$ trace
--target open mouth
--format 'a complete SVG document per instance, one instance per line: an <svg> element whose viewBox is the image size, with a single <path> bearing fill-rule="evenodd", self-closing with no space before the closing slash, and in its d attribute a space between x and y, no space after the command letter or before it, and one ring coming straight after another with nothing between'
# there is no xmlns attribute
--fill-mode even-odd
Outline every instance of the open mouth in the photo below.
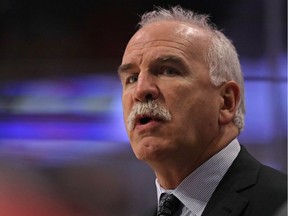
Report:
<svg viewBox="0 0 288 216"><path fill-rule="evenodd" d="M152 119L151 117L142 117L139 119L139 123L142 125L144 125L150 122Z"/></svg>
<svg viewBox="0 0 288 216"><path fill-rule="evenodd" d="M150 123L152 121L161 121L160 119L149 115L141 115L137 117L135 123L136 121L136 125L144 125Z"/></svg>

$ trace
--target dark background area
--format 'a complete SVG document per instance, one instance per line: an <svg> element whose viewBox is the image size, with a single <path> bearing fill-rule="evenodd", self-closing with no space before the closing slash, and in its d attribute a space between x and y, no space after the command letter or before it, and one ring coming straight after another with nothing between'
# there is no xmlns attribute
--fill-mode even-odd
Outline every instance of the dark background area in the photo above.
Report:
<svg viewBox="0 0 288 216"><path fill-rule="evenodd" d="M233 40L240 56L250 58L258 58L276 51L286 52L286 41L287 31L286 14L287 2L283 0L272 1L254 0L221 0L217 1L209 0L174 1L130 0L119 1L107 0L88 0L84 1L76 0L67 1L61 0L42 1L32 0L1 0L0 5L0 71L0 79L23 79L35 77L69 75L81 73L114 72L121 61L121 57L126 44L136 29L135 25L139 20L139 15L155 6L166 7L176 5L180 5L198 12L210 14L211 20Z"/></svg>

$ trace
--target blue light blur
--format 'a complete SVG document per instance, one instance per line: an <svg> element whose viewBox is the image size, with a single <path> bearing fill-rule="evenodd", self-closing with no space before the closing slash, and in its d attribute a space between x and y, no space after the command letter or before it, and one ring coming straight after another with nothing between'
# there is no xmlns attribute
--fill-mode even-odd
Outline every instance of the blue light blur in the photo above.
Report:
<svg viewBox="0 0 288 216"><path fill-rule="evenodd" d="M71 78L34 80L17 82L2 83L0 87L0 154L8 154L20 157L24 155L48 162L56 157L61 160L67 156L77 158L86 157L87 154L100 154L128 148L129 142L125 130L122 115L121 93L122 89L121 84L116 75L114 76L95 75ZM279 61L279 72L272 77L267 66L265 59L257 61L243 61L242 66L245 75L246 101L246 128L239 138L242 144L255 144L264 145L272 142L275 137L286 137L287 101L287 86L286 59L282 57Z"/></svg>

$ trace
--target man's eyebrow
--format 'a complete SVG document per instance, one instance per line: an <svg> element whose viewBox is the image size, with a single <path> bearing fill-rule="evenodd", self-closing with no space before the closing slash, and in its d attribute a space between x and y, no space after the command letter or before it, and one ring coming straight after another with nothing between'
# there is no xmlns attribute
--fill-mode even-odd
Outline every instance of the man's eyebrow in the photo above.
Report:
<svg viewBox="0 0 288 216"><path fill-rule="evenodd" d="M176 56L172 55L167 55L165 56L161 56L155 59L155 63L173 63L184 64L184 61L180 58Z"/></svg>
<svg viewBox="0 0 288 216"><path fill-rule="evenodd" d="M118 71L117 69L119 76L122 72L123 73L128 70L132 68L132 64L130 63L126 64L123 64L118 67Z"/></svg>
<svg viewBox="0 0 288 216"><path fill-rule="evenodd" d="M183 65L185 65L185 62L180 58L176 56L172 55L164 55L166 56L161 56L156 58L153 62L156 63L175 63ZM119 66L117 71L118 71L119 76L123 73L124 73L130 69L133 68L134 65L131 63L126 63L128 64L123 64Z"/></svg>

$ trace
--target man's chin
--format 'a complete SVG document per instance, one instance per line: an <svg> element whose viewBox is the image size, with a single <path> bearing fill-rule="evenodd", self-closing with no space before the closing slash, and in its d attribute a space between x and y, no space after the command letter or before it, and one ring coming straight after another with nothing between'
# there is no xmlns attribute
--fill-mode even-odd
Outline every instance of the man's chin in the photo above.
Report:
<svg viewBox="0 0 288 216"><path fill-rule="evenodd" d="M150 144L152 143L148 144L139 146L136 146L138 147L133 149L135 155L138 160L141 160L146 162L161 161L161 160L165 154L164 153L164 148L161 148L161 146L156 144Z"/></svg>

